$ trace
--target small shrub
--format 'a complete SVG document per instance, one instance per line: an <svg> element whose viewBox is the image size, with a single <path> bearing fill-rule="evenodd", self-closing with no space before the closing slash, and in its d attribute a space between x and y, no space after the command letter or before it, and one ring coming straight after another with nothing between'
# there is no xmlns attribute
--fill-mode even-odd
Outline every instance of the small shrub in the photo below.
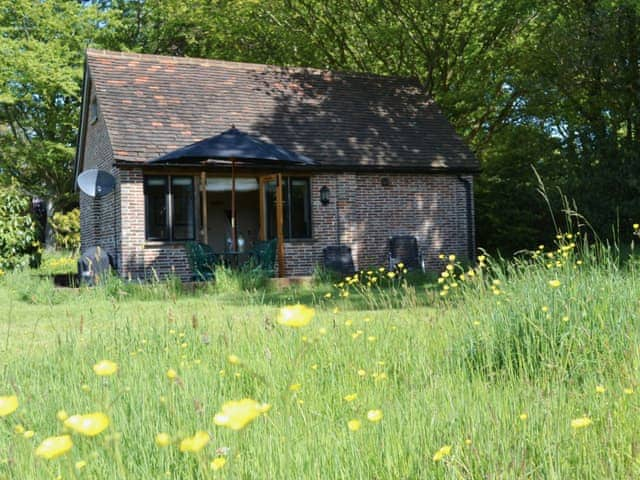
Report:
<svg viewBox="0 0 640 480"><path fill-rule="evenodd" d="M35 267L39 264L41 252L36 223L30 214L31 204L30 198L19 190L16 184L12 183L8 186L0 187L0 268L5 270L28 267Z"/></svg>
<svg viewBox="0 0 640 480"><path fill-rule="evenodd" d="M51 228L53 229L55 242L57 247L67 250L78 251L80 247L80 212L78 208L76 208L66 213L56 212L53 216L50 221Z"/></svg>

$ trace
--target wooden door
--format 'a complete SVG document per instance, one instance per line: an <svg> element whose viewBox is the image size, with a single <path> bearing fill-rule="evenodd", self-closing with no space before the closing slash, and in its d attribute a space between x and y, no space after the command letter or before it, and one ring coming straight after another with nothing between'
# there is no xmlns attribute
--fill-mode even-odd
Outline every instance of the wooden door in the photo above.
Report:
<svg viewBox="0 0 640 480"><path fill-rule="evenodd" d="M268 225L272 212L269 210L275 206L275 230L277 241L277 250L278 276L283 277L285 273L284 236L283 227L284 220L283 209L282 174L263 175L259 179L260 213L260 229L259 236L260 240L269 240L268 236L269 230ZM275 188L275 202L270 198Z"/></svg>

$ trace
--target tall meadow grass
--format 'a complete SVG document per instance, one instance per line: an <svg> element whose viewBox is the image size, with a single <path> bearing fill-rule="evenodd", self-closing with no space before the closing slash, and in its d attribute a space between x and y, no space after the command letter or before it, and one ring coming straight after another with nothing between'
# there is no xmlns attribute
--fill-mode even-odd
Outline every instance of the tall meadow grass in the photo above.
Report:
<svg viewBox="0 0 640 480"><path fill-rule="evenodd" d="M294 290L278 294L232 284L187 292L177 282L143 286L119 281L94 289L58 290L22 272L0 277L0 397L16 395L20 408L0 418L0 478L133 478L377 479L520 478L581 479L634 478L640 475L639 369L640 365L639 268L633 261L622 264L612 249L581 247L579 242L564 235L550 252L542 248L511 263L486 259L472 276L454 260L443 259L443 281L418 286L398 275L386 276L386 286L367 288L360 277L335 287L316 286L317 293ZM108 429L93 437L72 433L73 449L50 461L34 455L45 438L66 434L58 415L62 409L69 414L103 412L110 418ZM226 401L248 398L271 406L238 432L215 424L214 418ZM316 308L310 324L295 329L278 323L281 308L301 299ZM197 431L207 432L211 441L197 452L181 452L180 443ZM92 367L104 358L117 363L117 374L97 376ZM169 445L156 445L157 433L168 433Z"/></svg>

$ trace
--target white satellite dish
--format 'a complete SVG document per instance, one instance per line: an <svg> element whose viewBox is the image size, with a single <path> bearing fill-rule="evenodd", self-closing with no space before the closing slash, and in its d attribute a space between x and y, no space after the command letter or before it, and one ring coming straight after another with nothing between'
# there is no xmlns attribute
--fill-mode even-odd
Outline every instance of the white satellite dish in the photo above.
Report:
<svg viewBox="0 0 640 480"><path fill-rule="evenodd" d="M80 174L77 179L78 185L82 192L92 197L99 197L104 196L110 193L114 190L116 182L115 177L108 172L96 169L89 169Z"/></svg>

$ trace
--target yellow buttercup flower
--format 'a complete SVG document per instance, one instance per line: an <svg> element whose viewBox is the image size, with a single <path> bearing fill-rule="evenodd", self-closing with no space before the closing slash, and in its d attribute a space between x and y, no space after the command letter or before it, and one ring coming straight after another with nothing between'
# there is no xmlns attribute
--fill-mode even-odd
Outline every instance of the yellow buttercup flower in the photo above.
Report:
<svg viewBox="0 0 640 480"><path fill-rule="evenodd" d="M203 431L197 431L194 436L185 438L181 441L180 446L180 452L189 452L196 453L203 449L210 441L210 437L208 433Z"/></svg>
<svg viewBox="0 0 640 480"><path fill-rule="evenodd" d="M32 430L28 430L24 432L23 435L24 438L29 439L35 436L35 432Z"/></svg>
<svg viewBox="0 0 640 480"><path fill-rule="evenodd" d="M294 392L299 391L301 388L301 384L299 383L294 383L289 386L289 391Z"/></svg>
<svg viewBox="0 0 640 480"><path fill-rule="evenodd" d="M288 306L281 308L277 320L278 323L282 325L296 328L304 326L310 323L315 314L315 309L299 304L298 305Z"/></svg>
<svg viewBox="0 0 640 480"><path fill-rule="evenodd" d="M7 415L11 414L16 411L19 405L18 398L14 394L10 396L0 396L0 417L9 416Z"/></svg>
<svg viewBox="0 0 640 480"><path fill-rule="evenodd" d="M452 254L450 255L449 255L448 259L450 262L454 262L456 259L456 255Z"/></svg>
<svg viewBox="0 0 640 480"><path fill-rule="evenodd" d="M393 279L396 275L395 273L390 271L391 272L387 272L387 274L388 278Z"/></svg>
<svg viewBox="0 0 640 480"><path fill-rule="evenodd" d="M156 445L160 447L165 447L169 445L171 440L170 441L170 436L166 433L165 432L161 432L156 435L155 440Z"/></svg>
<svg viewBox="0 0 640 480"><path fill-rule="evenodd" d="M361 427L361 421L357 419L353 419L349 421L348 420L347 425L348 429L353 432L358 431Z"/></svg>
<svg viewBox="0 0 640 480"><path fill-rule="evenodd" d="M106 414L99 412L80 415L73 415L64 421L64 426L76 432L86 436L96 436L105 430L109 425L110 421Z"/></svg>
<svg viewBox="0 0 640 480"><path fill-rule="evenodd" d="M353 393L348 395L347 395L343 397L344 400L348 402L350 402L354 401L357 397L357 393Z"/></svg>
<svg viewBox="0 0 640 480"><path fill-rule="evenodd" d="M35 452L36 456L49 460L61 456L70 451L73 445L70 435L61 435L63 436L50 437L44 440L38 447Z"/></svg>
<svg viewBox="0 0 640 480"><path fill-rule="evenodd" d="M219 470L225 466L226 462L226 458L222 457L218 457L213 460L212 460L210 464L210 468L215 471Z"/></svg>
<svg viewBox="0 0 640 480"><path fill-rule="evenodd" d="M442 460L446 456L450 455L452 447L451 445L444 445L444 446L439 449L439 450L434 453L433 460L434 462L438 462Z"/></svg>
<svg viewBox="0 0 640 480"><path fill-rule="evenodd" d="M519 416L520 420L525 421L528 419L528 414L524 413L521 413Z"/></svg>
<svg viewBox="0 0 640 480"><path fill-rule="evenodd" d="M69 418L69 417L68 413L64 410L59 410L56 415L56 416L58 420L63 422Z"/></svg>
<svg viewBox="0 0 640 480"><path fill-rule="evenodd" d="M169 380L174 380L178 376L177 372L173 368L169 368L166 373L167 378L171 379Z"/></svg>
<svg viewBox="0 0 640 480"><path fill-rule="evenodd" d="M87 462L83 460L82 460L75 462L75 468L76 470L80 470L87 466Z"/></svg>
<svg viewBox="0 0 640 480"><path fill-rule="evenodd" d="M554 279L548 282L551 287L554 288L558 288L561 284L560 280Z"/></svg>
<svg viewBox="0 0 640 480"><path fill-rule="evenodd" d="M635 230L639 230L640 228L640 224L636 223L633 224L633 229Z"/></svg>
<svg viewBox="0 0 640 480"><path fill-rule="evenodd" d="M118 371L118 366L116 363L109 360L102 360L93 366L93 369L96 375L103 376L110 376L114 374Z"/></svg>
<svg viewBox="0 0 640 480"><path fill-rule="evenodd" d="M378 410L372 410L368 411L367 415L367 419L372 422L376 423L382 420L383 416L383 412L381 410L377 409Z"/></svg>
<svg viewBox="0 0 640 480"><path fill-rule="evenodd" d="M18 424L14 426L14 433L18 434L19 435L24 433L25 431L24 425Z"/></svg>
<svg viewBox="0 0 640 480"><path fill-rule="evenodd" d="M591 419L588 417L585 416L571 420L570 424L572 428L577 429L584 428L589 426L593 423Z"/></svg>
<svg viewBox="0 0 640 480"><path fill-rule="evenodd" d="M624 387L623 392L625 395L629 395L633 394L634 390L631 388L625 388Z"/></svg>
<svg viewBox="0 0 640 480"><path fill-rule="evenodd" d="M228 362L234 365L239 365L241 362L240 358L236 355L234 354L232 354L227 357Z"/></svg>
<svg viewBox="0 0 640 480"><path fill-rule="evenodd" d="M214 418L214 423L219 426L223 426L237 431L242 429L257 417L267 412L272 407L268 404L263 404L249 398L236 401L230 401L223 404L220 412L217 413Z"/></svg>
<svg viewBox="0 0 640 480"><path fill-rule="evenodd" d="M606 390L604 386L600 385L597 385L595 388L596 393L600 394L605 393Z"/></svg>

